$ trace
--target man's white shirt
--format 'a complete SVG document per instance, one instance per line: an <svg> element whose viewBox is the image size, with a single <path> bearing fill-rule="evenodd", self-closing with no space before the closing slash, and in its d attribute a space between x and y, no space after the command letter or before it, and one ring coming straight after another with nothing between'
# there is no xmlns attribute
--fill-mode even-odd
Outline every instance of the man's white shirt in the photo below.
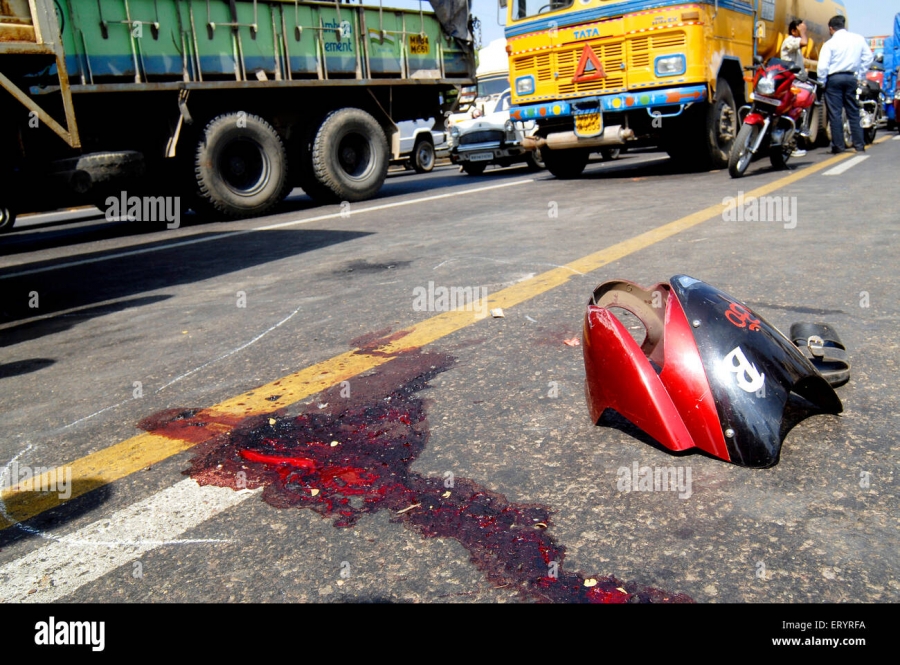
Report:
<svg viewBox="0 0 900 665"><path fill-rule="evenodd" d="M860 35L842 29L835 32L830 39L821 47L818 60L818 80L824 84L831 73L852 72L858 77L863 76L874 60L874 56L865 39Z"/></svg>

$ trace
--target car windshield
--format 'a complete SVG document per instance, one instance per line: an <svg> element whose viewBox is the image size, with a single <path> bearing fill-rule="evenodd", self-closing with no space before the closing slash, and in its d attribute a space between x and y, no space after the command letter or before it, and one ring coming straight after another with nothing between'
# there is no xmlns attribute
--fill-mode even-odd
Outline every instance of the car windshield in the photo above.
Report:
<svg viewBox="0 0 900 665"><path fill-rule="evenodd" d="M572 6L574 0L510 0L513 4L513 19L518 20L552 12Z"/></svg>

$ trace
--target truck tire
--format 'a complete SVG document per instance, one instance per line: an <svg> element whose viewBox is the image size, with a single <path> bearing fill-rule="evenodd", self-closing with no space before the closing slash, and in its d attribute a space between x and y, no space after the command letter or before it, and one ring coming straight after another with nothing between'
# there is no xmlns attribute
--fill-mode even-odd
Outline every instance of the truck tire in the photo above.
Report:
<svg viewBox="0 0 900 665"><path fill-rule="evenodd" d="M241 112L223 114L213 119L206 127L195 153L195 173L198 189L199 208L207 206L228 217L235 218L251 217L264 214L280 202L287 193L287 157L281 138L270 124L258 116Z"/></svg>
<svg viewBox="0 0 900 665"><path fill-rule="evenodd" d="M435 151L433 143L431 139L424 137L420 137L416 142L413 152L413 164L414 168L417 173L427 173L433 170L435 163Z"/></svg>
<svg viewBox="0 0 900 665"><path fill-rule="evenodd" d="M728 166L730 155L740 127L733 93L726 79L718 78L716 86L716 93L711 103L688 109L681 116L670 123L667 130L668 138L664 146L669 155L675 160L690 169L704 170L724 168Z"/></svg>
<svg viewBox="0 0 900 665"><path fill-rule="evenodd" d="M358 108L349 107L334 111L327 115L316 133L312 150L312 164L316 179L342 201L362 201L373 197L383 185L389 164L388 145L384 130L370 114Z"/></svg>
<svg viewBox="0 0 900 665"><path fill-rule="evenodd" d="M706 146L708 154L708 164L715 169L727 167L732 150L740 128L734 96L730 86L724 78L718 78L716 86L716 92L707 117L706 140Z"/></svg>
<svg viewBox="0 0 900 665"><path fill-rule="evenodd" d="M543 148L541 155L548 171L557 178L562 179L572 179L577 177L582 173L588 162L590 157L590 150L582 149L552 150L548 148Z"/></svg>

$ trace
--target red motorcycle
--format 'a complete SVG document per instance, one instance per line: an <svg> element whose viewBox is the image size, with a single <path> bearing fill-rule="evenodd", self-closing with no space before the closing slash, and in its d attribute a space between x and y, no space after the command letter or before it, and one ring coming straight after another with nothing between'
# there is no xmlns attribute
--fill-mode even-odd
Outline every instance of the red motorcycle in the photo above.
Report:
<svg viewBox="0 0 900 665"><path fill-rule="evenodd" d="M759 61L757 66L745 68L749 70L756 70L753 83L752 105L740 108L741 112L748 111L734 143L729 162L729 173L734 179L743 176L753 157L767 149L774 169L784 168L791 155L797 148L797 138L804 124L818 130L819 117L811 117L812 122L807 122L809 114L814 116L821 110L817 103L817 81L801 81L797 76L803 70L791 62L773 58L764 67Z"/></svg>

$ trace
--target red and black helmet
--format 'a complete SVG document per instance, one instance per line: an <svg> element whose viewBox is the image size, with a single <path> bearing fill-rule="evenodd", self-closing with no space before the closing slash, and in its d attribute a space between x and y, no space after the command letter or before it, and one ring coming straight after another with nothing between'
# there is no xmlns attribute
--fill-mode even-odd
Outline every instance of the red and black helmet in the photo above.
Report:
<svg viewBox="0 0 900 665"><path fill-rule="evenodd" d="M587 403L595 425L608 408L616 411L673 452L696 448L740 466L763 468L776 464L788 427L785 422L785 407L792 392L803 398L792 412L798 420L817 413L840 413L843 406L831 385L789 339L740 301L701 281L681 274L647 289L625 280L604 282L596 289L587 307L583 337ZM611 309L623 308L639 318L646 331L642 344L637 342Z"/></svg>

